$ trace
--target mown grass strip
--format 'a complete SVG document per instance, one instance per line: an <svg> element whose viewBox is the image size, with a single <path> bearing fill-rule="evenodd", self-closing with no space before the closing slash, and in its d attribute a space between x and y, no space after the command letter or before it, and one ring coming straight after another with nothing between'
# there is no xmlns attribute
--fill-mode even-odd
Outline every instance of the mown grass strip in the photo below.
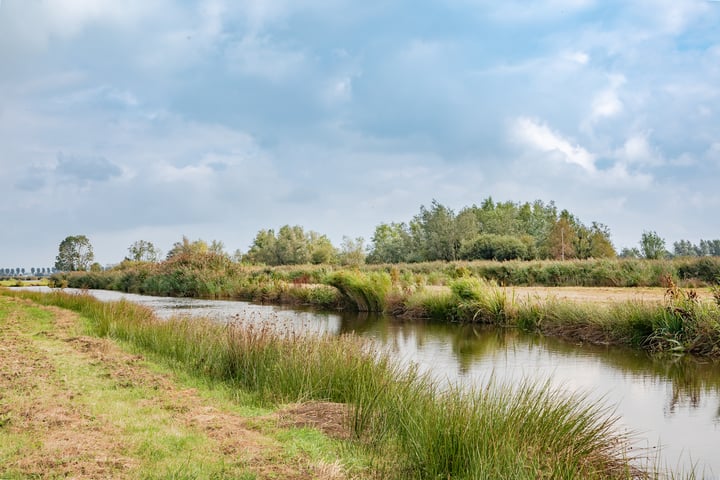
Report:
<svg viewBox="0 0 720 480"><path fill-rule="evenodd" d="M66 337L55 324L55 315L46 309L0 297L0 346L4 355L0 373L0 410L7 421L0 423L0 478L228 478L254 479L255 475L247 469L243 458L224 455L216 443L201 432L177 420L172 410L165 408L167 391L156 390L138 378L130 377L121 380L115 376L111 365L97 358L90 358L72 346L81 337ZM93 339L100 355L106 358L110 356L102 341Z"/></svg>

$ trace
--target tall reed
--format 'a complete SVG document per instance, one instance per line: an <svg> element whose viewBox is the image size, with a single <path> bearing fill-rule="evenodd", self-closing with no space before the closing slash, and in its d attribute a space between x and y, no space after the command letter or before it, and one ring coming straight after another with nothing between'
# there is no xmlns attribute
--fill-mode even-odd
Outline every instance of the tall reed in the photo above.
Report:
<svg viewBox="0 0 720 480"><path fill-rule="evenodd" d="M389 274L385 272L376 272L364 273L352 271L339 271L328 276L325 281L329 285L336 287L342 294L349 298L358 311L363 312L383 312L385 307L387 296L392 285L391 278Z"/></svg>

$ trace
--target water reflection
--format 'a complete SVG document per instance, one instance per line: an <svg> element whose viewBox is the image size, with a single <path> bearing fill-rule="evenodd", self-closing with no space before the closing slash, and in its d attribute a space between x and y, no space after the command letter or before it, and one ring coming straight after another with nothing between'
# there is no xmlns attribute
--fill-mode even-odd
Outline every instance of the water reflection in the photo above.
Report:
<svg viewBox="0 0 720 480"><path fill-rule="evenodd" d="M716 452L720 439L720 362L684 356L654 356L634 349L576 344L536 335L524 334L515 329L490 328L476 325L457 325L428 322L404 322L384 317L365 316L361 319L343 317L339 331L353 331L386 346L401 359L418 363L421 370L431 372L443 381L474 385L485 383L491 375L498 381L513 383L530 378L540 382L549 381L557 388L569 391L587 393L590 398L617 407L616 412L621 418L620 426L628 431L640 433L636 448L661 449L660 460L674 469L686 469L694 463L700 467L700 478L716 478L713 472L720 472L720 460Z"/></svg>
<svg viewBox="0 0 720 480"><path fill-rule="evenodd" d="M620 374L640 383L667 382L672 387L668 393L664 407L667 416L672 416L681 408L700 408L704 394L716 398L720 392L720 361L673 355L660 356L633 349L592 345L580 345L532 334L525 334L515 329L506 329L475 325L464 325L428 322L405 322L390 318L365 314L361 316L342 316L339 332L354 332L378 341L400 355L406 355L408 349L425 354L428 359L435 358L445 349L437 346L449 346L458 377L468 376L480 365L492 360L495 371L502 367L498 362L509 362L516 366L532 366L532 362L518 358L524 356L548 355L563 361L579 362L598 361ZM720 421L720 405L713 416Z"/></svg>

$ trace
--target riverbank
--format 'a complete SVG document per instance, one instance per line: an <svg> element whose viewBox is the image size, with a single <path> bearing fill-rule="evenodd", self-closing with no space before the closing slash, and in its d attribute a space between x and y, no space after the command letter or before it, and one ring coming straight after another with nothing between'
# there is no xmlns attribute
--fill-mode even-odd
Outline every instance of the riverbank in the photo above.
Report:
<svg viewBox="0 0 720 480"><path fill-rule="evenodd" d="M624 439L613 431L614 420L598 405L589 404L582 398L564 396L544 386L525 385L510 387L491 384L476 392L439 390L432 382L413 371L402 370L387 358L372 351L355 337L326 338L278 337L267 331L239 325L227 327L208 322L174 320L159 322L144 308L125 302L105 304L84 296L3 291L3 295L21 296L40 303L59 305L79 312L94 335L117 340L134 347L134 354L164 359L181 370L235 392L237 399L253 398L264 406L295 401L299 399L341 403L349 406L349 422L345 424L351 446L372 460L369 471L384 478L629 478L642 474L628 464Z"/></svg>
<svg viewBox="0 0 720 480"><path fill-rule="evenodd" d="M127 263L107 272L79 272L53 276L54 285L80 288L107 289L164 296L180 296L239 299L265 303L311 306L322 309L342 309L389 314L404 319L431 319L439 321L481 323L513 327L581 342L624 345L648 350L720 357L720 285L702 283L720 270L720 261L708 258L667 261L593 260L569 262L479 262L460 264L421 264L370 266L351 270L325 266L309 266L264 268L243 266L217 254L178 257L158 264ZM499 271L521 284L511 286L481 277ZM586 287L609 282L613 284L637 283L662 286L658 287ZM529 278L546 280L546 285L522 285Z"/></svg>

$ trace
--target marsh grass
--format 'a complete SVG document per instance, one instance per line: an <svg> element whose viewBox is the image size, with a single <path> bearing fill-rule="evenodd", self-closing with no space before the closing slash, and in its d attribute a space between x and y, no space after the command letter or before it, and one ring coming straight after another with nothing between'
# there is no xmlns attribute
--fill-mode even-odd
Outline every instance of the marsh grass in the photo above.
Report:
<svg viewBox="0 0 720 480"><path fill-rule="evenodd" d="M659 352L689 353L708 356L720 356L720 306L717 302L701 300L694 291L679 288L668 278L669 287L664 302L625 301L607 304L538 297L517 298L511 289L502 288L492 282L472 277L462 277L450 282L450 290L420 289L395 302L403 304L395 307L394 314L407 318L423 318L472 323L484 323L507 327L517 327L529 332L536 332L582 342L623 345Z"/></svg>
<svg viewBox="0 0 720 480"><path fill-rule="evenodd" d="M93 333L121 340L149 353L167 358L180 369L251 392L267 403L319 400L348 403L353 409L347 421L358 445L374 453L384 478L455 478L459 479L508 478L631 478L645 475L630 465L625 457L625 438L615 432L613 417L600 405L583 398L551 390L548 385L524 384L512 387L491 382L481 389L469 391L458 388L441 388L434 380L412 368L405 368L355 336L317 337L278 333L267 327L239 323L223 325L204 320L173 319L166 321L157 320L149 309L126 302L103 303L88 296L59 293L10 292L3 290L1 294L27 297L38 303L58 306L76 311L87 318Z"/></svg>
<svg viewBox="0 0 720 480"><path fill-rule="evenodd" d="M329 275L325 280L327 284L337 288L340 293L351 300L351 305L355 306L356 310L362 312L383 312L385 308L387 296L392 286L391 275L385 272L373 272L365 273L357 271L340 271Z"/></svg>
<svg viewBox="0 0 720 480"><path fill-rule="evenodd" d="M457 302L451 291L433 291L425 289L419 289L408 296L403 300L398 301L404 304L398 308L399 315L408 318L428 318L436 320L455 320L457 316Z"/></svg>

